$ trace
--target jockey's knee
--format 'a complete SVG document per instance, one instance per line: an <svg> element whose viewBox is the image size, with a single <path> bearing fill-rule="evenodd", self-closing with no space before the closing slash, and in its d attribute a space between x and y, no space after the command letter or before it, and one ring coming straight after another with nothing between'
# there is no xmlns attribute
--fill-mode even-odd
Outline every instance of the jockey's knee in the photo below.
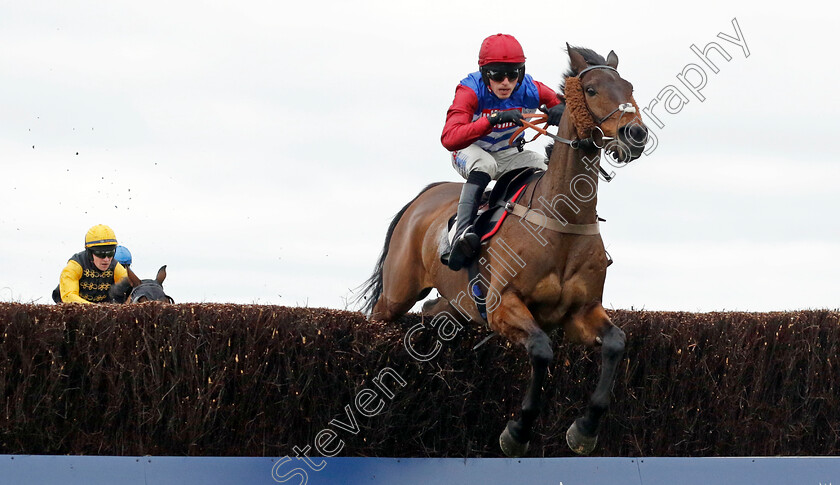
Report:
<svg viewBox="0 0 840 485"><path fill-rule="evenodd" d="M491 179L495 179L498 171L498 163L492 154L476 146L472 145L453 153L453 166L465 179L468 178L469 174L475 171L486 173L490 175Z"/></svg>

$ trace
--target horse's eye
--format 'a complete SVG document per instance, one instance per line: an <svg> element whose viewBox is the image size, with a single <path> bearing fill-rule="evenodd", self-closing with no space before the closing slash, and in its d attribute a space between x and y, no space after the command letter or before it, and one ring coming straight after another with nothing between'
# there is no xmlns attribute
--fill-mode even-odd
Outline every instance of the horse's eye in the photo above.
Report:
<svg viewBox="0 0 840 485"><path fill-rule="evenodd" d="M592 96L596 95L597 93L595 89L591 87L587 87L586 90L587 95Z"/></svg>

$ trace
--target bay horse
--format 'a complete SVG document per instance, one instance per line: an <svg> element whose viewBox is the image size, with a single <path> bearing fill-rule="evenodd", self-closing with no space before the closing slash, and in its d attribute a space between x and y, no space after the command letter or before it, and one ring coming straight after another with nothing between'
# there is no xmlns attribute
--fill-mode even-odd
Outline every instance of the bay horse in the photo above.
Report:
<svg viewBox="0 0 840 485"><path fill-rule="evenodd" d="M109 290L109 297L112 302L117 303L140 303L148 301L160 301L174 304L174 300L164 292L162 284L166 277L166 265L163 265L158 271L155 279L145 279L141 280L130 268L127 267L128 277L113 285Z"/></svg>
<svg viewBox="0 0 840 485"><path fill-rule="evenodd" d="M476 305L464 305L464 289L471 293L478 280L485 286L486 319L490 329L526 349L532 371L518 420L508 422L499 438L501 450L510 457L526 454L540 406L541 391L553 353L548 333L558 329L570 342L601 347L602 363L601 373L584 414L573 422L566 433L567 443L574 452L585 455L595 448L600 421L608 407L615 375L625 347L625 333L613 324L601 304L608 260L598 228L596 208L601 149L623 164L642 156L648 133L632 95L632 85L617 73L618 57L612 50L606 60L591 49L566 46L571 64L562 87L567 104L544 174L539 181L528 185L519 200L531 200L525 210L513 214L491 239L484 240L475 260L481 262L477 277L470 280L467 271L454 272L440 262L439 253L449 218L455 213L462 184L441 182L430 185L399 211L388 228L384 247L374 272L363 286L362 296L367 300L362 309L372 320L391 321L406 313L435 287L441 296L423 305L423 314L437 315L444 312L460 315L459 320L477 322L485 321Z"/></svg>

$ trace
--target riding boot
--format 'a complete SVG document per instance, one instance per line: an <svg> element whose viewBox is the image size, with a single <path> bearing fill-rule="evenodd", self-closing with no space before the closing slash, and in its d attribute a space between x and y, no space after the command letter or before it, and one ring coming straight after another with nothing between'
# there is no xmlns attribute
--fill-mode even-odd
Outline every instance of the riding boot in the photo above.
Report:
<svg viewBox="0 0 840 485"><path fill-rule="evenodd" d="M480 245L480 236L474 232L473 223L477 213L480 200L484 190L491 180L490 174L475 171L470 173L466 182L463 187L457 209L455 237L453 241L452 248L448 260L448 267L454 271L458 271L474 256Z"/></svg>

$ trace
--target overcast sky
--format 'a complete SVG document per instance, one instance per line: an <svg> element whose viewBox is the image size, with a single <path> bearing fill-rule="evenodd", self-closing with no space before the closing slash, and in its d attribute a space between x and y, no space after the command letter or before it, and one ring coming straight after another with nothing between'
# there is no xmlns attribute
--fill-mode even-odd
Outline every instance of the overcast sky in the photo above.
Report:
<svg viewBox="0 0 840 485"><path fill-rule="evenodd" d="M764 2L608 3L462 1L167 2L3 1L0 7L0 301L47 303L69 256L82 249L86 230L94 224L109 224L133 254L135 272L146 279L168 264L167 292L178 302L223 302L342 308L373 269L392 216L431 181L460 181L438 139L458 81L475 68L481 39L498 31L515 35L524 46L529 74L555 88L568 65L565 42L619 55L619 73L634 84L637 104L648 108L672 86L688 100L675 114L666 111L662 102L652 108L663 127L644 117L658 140L655 148L599 188L603 240L616 263L608 270L604 301L608 308L702 311L727 310L759 311L838 307L840 260L837 130L840 107L836 19L819 3L804 0L784 10ZM707 79L698 99L676 78L690 63L701 67ZM691 50L717 41L731 60L711 52L717 74ZM732 20L736 18L746 47L727 40L738 36Z"/></svg>

